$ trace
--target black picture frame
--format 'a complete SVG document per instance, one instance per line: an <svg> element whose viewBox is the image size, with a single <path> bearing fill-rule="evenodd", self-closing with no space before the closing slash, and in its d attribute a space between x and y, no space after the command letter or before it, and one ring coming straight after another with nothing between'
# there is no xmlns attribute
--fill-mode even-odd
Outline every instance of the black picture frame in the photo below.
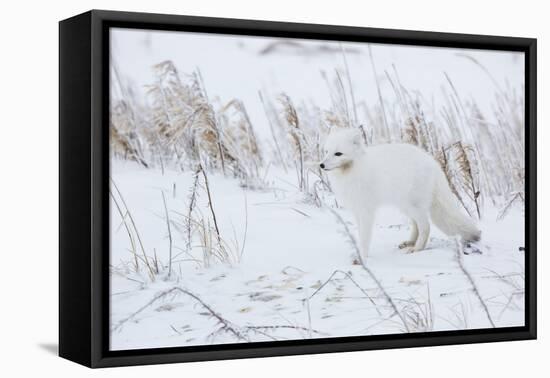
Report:
<svg viewBox="0 0 550 378"><path fill-rule="evenodd" d="M59 193L60 213L59 238L59 356L90 367L101 367L257 357L458 344L535 339L537 326L536 305L536 78L537 51L536 39L335 26L199 17L92 10L59 23L59 122L60 132ZM109 304L108 300L109 220L108 183L109 161L108 149L109 101L109 46L108 31L110 27L122 27L201 32L241 35L268 36L347 41L356 41L428 46L517 51L525 52L526 207L525 264L526 293L525 326L521 327L372 336L343 337L322 339L116 351L108 351Z"/></svg>

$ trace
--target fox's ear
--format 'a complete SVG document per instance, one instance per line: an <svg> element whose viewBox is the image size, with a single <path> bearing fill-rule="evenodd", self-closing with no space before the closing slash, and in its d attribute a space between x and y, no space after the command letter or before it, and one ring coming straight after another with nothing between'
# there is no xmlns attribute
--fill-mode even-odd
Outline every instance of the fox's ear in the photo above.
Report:
<svg viewBox="0 0 550 378"><path fill-rule="evenodd" d="M353 144L359 147L365 145L364 137L362 131L358 128L354 128L353 130L353 134L352 138Z"/></svg>

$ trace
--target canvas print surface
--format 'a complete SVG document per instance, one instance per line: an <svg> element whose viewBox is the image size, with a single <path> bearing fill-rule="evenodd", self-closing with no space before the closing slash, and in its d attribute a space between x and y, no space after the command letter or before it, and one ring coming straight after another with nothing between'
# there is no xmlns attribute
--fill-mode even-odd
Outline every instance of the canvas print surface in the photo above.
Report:
<svg viewBox="0 0 550 378"><path fill-rule="evenodd" d="M119 350L446 331L523 326L525 310L525 194L525 70L523 53L496 51L174 32L113 28L110 32L110 349Z"/></svg>

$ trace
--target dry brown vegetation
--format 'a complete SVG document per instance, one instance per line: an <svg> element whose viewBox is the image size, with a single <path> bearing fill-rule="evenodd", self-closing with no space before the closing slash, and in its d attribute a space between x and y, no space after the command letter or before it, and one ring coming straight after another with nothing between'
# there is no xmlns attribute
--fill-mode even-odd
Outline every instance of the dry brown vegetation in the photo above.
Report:
<svg viewBox="0 0 550 378"><path fill-rule="evenodd" d="M333 200L328 180L317 164L322 158L322 142L330 128L360 127L366 144L391 143L412 143L430 153L440 164L454 193L470 216L482 218L485 202L501 209L500 213L503 218L514 203L524 201L525 172L524 161L524 105L523 88L501 88L496 81L492 114L484 114L473 99L460 97L450 75L444 74L444 90L441 105L437 108L421 94L402 85L397 70L378 72L371 58L379 95L377 103L368 105L353 93L353 81L346 64L345 69L321 73L331 105L327 110L310 103L297 103L284 92L273 98L259 92L265 116L263 124L252 124L245 104L237 98L222 103L209 97L200 71L185 74L179 73L172 61L160 62L153 67L156 80L147 87L147 101L138 101L130 88L123 88L111 104L111 154L117 158L136 161L145 167L164 170L166 166L195 174L195 184L191 191L187 210L178 210L179 216L169 217L169 209L165 209L167 221L187 239L187 249L191 248L193 236L197 236L204 251L202 265L209 265L213 259L224 261L237 260L242 251L239 243L228 243L217 227L215 211L208 187L208 174L215 172L237 179L243 187L250 189L264 188L270 184L264 179L270 168L275 167L296 173L296 186L306 201L320 207ZM142 263L153 274L153 264L145 251L140 250L136 231L129 224L128 232L131 236L136 267ZM199 190L209 197L209 213L199 213L195 205ZM379 77L384 77L392 89L392 95L381 96ZM257 131L268 126L270 138L258 140ZM474 58L463 56L487 72ZM129 213L129 209L121 209L122 215ZM124 87L115 76L118 87Z"/></svg>

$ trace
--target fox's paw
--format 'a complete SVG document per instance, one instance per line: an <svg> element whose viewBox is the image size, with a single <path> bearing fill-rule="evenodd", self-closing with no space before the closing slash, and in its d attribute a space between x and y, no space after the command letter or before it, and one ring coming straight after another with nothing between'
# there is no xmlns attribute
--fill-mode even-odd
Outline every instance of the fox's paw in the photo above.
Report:
<svg viewBox="0 0 550 378"><path fill-rule="evenodd" d="M405 241L398 245L399 250L400 249L403 249L413 247L415 243L412 241Z"/></svg>
<svg viewBox="0 0 550 378"><path fill-rule="evenodd" d="M483 253L480 247L476 243L470 242L465 242L462 247L463 253L463 254L467 255L474 254L481 254Z"/></svg>
<svg viewBox="0 0 550 378"><path fill-rule="evenodd" d="M405 250L405 251L407 254L411 254L414 253L419 252L425 249L426 248L422 248L412 245L414 246L407 247Z"/></svg>

